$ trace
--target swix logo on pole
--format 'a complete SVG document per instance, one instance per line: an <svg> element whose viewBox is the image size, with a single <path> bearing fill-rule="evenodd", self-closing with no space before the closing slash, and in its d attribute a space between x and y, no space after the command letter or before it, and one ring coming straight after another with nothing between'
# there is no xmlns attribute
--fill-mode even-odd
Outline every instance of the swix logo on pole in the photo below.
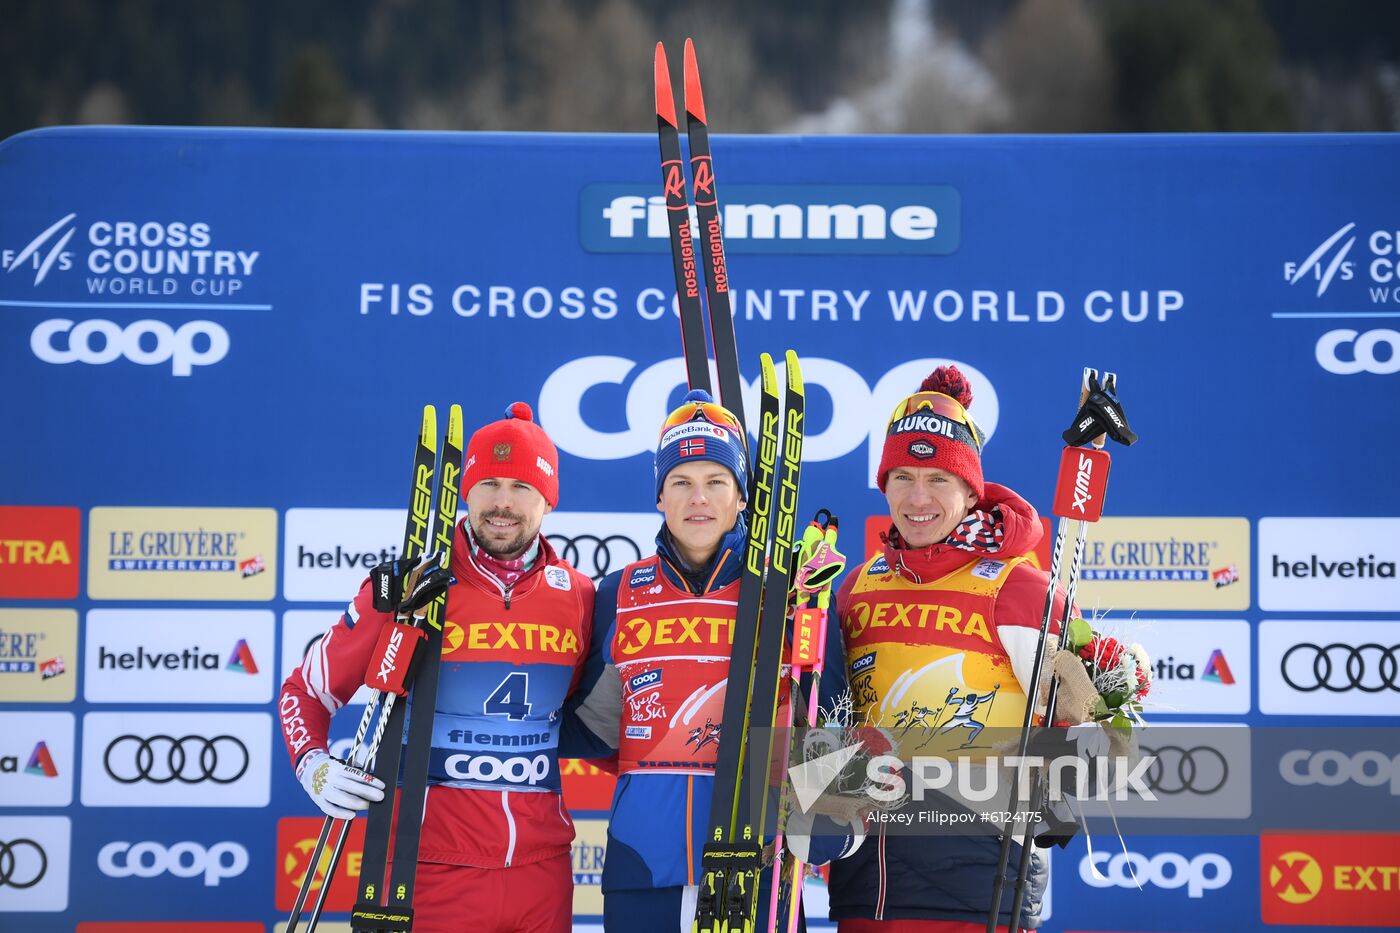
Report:
<svg viewBox="0 0 1400 933"><path fill-rule="evenodd" d="M406 695L408 674L418 643L426 637L423 629L396 623L383 627L373 658L378 661L377 672L372 679L365 680L367 686L402 696Z"/></svg>
<svg viewBox="0 0 1400 933"><path fill-rule="evenodd" d="M1107 451L1067 446L1063 451L1053 507L1054 514L1060 517L1092 522L1098 521L1101 516L1109 469L1110 456Z"/></svg>
<svg viewBox="0 0 1400 933"><path fill-rule="evenodd" d="M41 284L56 264L61 271L72 268L73 254L64 250L76 231L76 225L63 228L73 222L77 213L69 213L36 236L17 253L11 254L9 250L0 251L0 259L7 274L22 268L29 267L35 270L34 286Z"/></svg>

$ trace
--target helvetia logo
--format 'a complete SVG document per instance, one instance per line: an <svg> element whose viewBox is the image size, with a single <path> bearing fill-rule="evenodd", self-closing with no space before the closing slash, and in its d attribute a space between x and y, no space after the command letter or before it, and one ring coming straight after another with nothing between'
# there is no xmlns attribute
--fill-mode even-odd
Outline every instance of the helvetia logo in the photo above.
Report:
<svg viewBox="0 0 1400 933"><path fill-rule="evenodd" d="M1201 675L1201 680L1226 685L1231 685L1235 684L1235 679L1225 658L1223 652L1219 649L1215 649L1211 654Z"/></svg>
<svg viewBox="0 0 1400 933"><path fill-rule="evenodd" d="M26 773L51 778L58 777L58 772L45 741L39 741L34 748L24 769Z"/></svg>
<svg viewBox="0 0 1400 933"><path fill-rule="evenodd" d="M23 769L23 773L52 778L58 776L58 772L46 743L42 740L37 742L29 756ZM16 773L20 772L18 756L0 756L0 773Z"/></svg>
<svg viewBox="0 0 1400 933"><path fill-rule="evenodd" d="M1172 654L1164 658L1157 658L1154 665L1154 679L1160 681L1191 681L1198 680L1226 686L1234 685L1236 681L1224 654L1220 648L1213 649L1198 677L1196 664L1188 662L1177 662Z"/></svg>
<svg viewBox="0 0 1400 933"><path fill-rule="evenodd" d="M246 639L239 639L232 652L225 666L225 670L253 675L257 674L259 670Z"/></svg>

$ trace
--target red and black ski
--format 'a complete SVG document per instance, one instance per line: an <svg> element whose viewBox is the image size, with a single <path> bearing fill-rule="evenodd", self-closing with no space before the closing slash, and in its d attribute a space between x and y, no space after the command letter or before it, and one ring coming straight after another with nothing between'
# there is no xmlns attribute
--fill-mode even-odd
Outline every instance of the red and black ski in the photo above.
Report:
<svg viewBox="0 0 1400 933"><path fill-rule="evenodd" d="M662 176L679 310L683 348L689 388L710 391L711 386L701 298L701 272L691 228L684 167L681 153L677 119L668 63L663 44L658 42L655 49L654 66L655 101Z"/></svg>
<svg viewBox="0 0 1400 933"><path fill-rule="evenodd" d="M746 425L727 267L719 211L717 190L708 134L708 125L698 65L693 42L687 37L684 55L684 87L692 182L699 229L700 250L704 262L708 313L721 402Z"/></svg>

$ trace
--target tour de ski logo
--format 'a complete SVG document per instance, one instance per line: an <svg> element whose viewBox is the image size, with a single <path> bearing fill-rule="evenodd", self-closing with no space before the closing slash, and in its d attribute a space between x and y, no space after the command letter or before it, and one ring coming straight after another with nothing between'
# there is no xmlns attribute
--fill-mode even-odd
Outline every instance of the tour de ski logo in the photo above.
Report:
<svg viewBox="0 0 1400 933"><path fill-rule="evenodd" d="M663 681L663 671L657 667L628 678L627 684L628 720L634 723L642 723L669 718L670 714L661 701L660 692Z"/></svg>

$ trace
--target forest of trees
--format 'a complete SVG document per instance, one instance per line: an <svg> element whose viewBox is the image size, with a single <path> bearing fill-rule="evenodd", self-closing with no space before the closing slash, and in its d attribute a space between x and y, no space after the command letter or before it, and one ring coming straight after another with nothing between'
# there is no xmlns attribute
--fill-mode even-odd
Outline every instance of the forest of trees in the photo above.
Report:
<svg viewBox="0 0 1400 933"><path fill-rule="evenodd" d="M478 0L8 0L0 36L0 137L47 124L108 123L446 130L649 131L652 45L663 38L677 57L683 37L693 35L700 49L708 99L720 132L876 133L1390 131L1400 128L1400 4L1379 0L725 0L683 3L654 0Z"/></svg>

